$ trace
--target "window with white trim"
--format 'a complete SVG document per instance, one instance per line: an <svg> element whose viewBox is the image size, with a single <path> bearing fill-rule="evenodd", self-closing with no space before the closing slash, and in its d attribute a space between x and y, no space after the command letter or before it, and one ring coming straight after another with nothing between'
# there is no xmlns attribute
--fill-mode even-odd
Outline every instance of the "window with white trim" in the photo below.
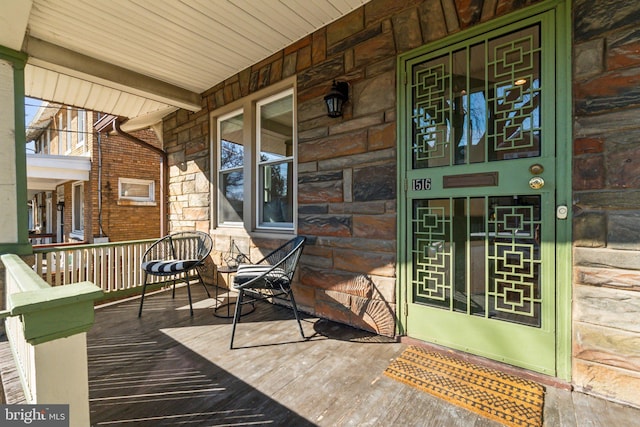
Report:
<svg viewBox="0 0 640 427"><path fill-rule="evenodd" d="M213 125L216 129L216 161L214 166L217 173L217 225L222 226L245 226L245 228L260 231L275 230L290 232L295 229L296 197L295 161L297 150L297 134L295 120L294 92L293 87L273 93L263 92L239 101L233 110L213 118Z"/></svg>
<svg viewBox="0 0 640 427"><path fill-rule="evenodd" d="M86 128L86 122L87 112L84 110L78 110L77 115L77 136L76 147L84 146L85 142Z"/></svg>
<svg viewBox="0 0 640 427"><path fill-rule="evenodd" d="M118 189L119 199L137 202L155 202L155 184L153 180L147 180L127 178L119 178L118 183Z"/></svg>
<svg viewBox="0 0 640 427"><path fill-rule="evenodd" d="M66 153L70 153L72 150L73 145L72 144L72 135L73 137L72 128L72 122L71 107L67 107L67 111L66 112L67 116L66 137Z"/></svg>
<svg viewBox="0 0 640 427"><path fill-rule="evenodd" d="M72 193L72 231L71 233L72 237L83 239L84 237L84 184L81 182L77 182L73 184Z"/></svg>
<svg viewBox="0 0 640 427"><path fill-rule="evenodd" d="M63 142L63 115L61 111L58 117L57 134L58 153L61 155L65 154L65 146Z"/></svg>

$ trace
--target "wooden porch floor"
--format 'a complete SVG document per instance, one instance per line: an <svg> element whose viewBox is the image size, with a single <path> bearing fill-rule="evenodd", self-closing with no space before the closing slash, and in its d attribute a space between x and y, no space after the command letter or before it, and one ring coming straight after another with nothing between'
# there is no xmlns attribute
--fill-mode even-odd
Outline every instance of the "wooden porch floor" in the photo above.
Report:
<svg viewBox="0 0 640 427"><path fill-rule="evenodd" d="M139 299L97 308L94 328L88 333L91 420L93 426L359 426L494 426L498 424L384 376L383 371L392 359L400 354L405 345L339 324L307 316L303 322L305 333L311 339L302 341L291 311L286 308L260 303L255 312L243 317L236 334L236 349L228 350L232 320L213 317L214 299L207 299L201 285L192 285L195 315L190 318L185 288L177 289L175 300L167 291L146 298L142 318L136 318ZM640 425L640 411L583 394L547 387L544 426L625 426Z"/></svg>

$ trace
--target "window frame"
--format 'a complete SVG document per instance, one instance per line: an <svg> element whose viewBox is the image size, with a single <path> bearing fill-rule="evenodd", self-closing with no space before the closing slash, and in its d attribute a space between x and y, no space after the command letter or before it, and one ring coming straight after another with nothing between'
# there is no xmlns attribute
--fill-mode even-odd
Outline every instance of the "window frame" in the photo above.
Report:
<svg viewBox="0 0 640 427"><path fill-rule="evenodd" d="M118 179L118 204L143 205L156 205L155 194L155 180L120 177ZM133 184L147 186L148 192L148 197L128 196L122 196L122 184Z"/></svg>
<svg viewBox="0 0 640 427"><path fill-rule="evenodd" d="M84 182L80 181L81 182L74 182L72 185L72 192L71 196L72 202L72 213L70 237L82 240L84 240L85 221L84 206ZM79 208L79 222L80 228L76 228L77 217L76 216L76 207L77 203L80 203ZM76 188L80 188L79 192L80 196L80 201L77 200L76 193Z"/></svg>
<svg viewBox="0 0 640 427"><path fill-rule="evenodd" d="M210 209L211 232L217 229L236 229L241 226L248 233L254 236L262 234L266 236L271 236L278 234L285 238L296 233L298 220L297 179L298 140L297 135L297 102L296 77L292 76L222 107L210 113L210 160L211 172L210 194L211 198ZM292 195L292 222L287 223L287 227L259 225L259 208L258 203L261 198L258 193L260 168L259 161L259 146L257 141L258 125L257 113L258 115L257 103L270 99L281 98L290 95L292 96L293 153L289 161L292 168L292 177L290 188ZM243 167L244 179L243 219L242 223L229 223L219 222L220 217L218 209L221 190L219 156L220 149L219 128L219 119L229 117L241 112L243 116L244 163Z"/></svg>
<svg viewBox="0 0 640 427"><path fill-rule="evenodd" d="M72 126L72 118L71 111L72 111L71 107L67 107L66 112L66 131L65 150L65 154L69 154L73 151Z"/></svg>
<svg viewBox="0 0 640 427"><path fill-rule="evenodd" d="M256 229L263 230L272 230L293 231L295 222L294 220L297 204L296 202L297 198L296 184L294 169L294 164L297 157L297 127L296 122L294 89L290 88L259 100L255 104L255 147L256 159L255 176L256 180L255 187L256 200L255 207ZM261 107L290 96L292 100L292 154L281 159L261 161L260 156L262 149L261 125L262 117L260 113ZM263 183L262 167L285 163L292 168L293 183L288 184L292 194L292 222L280 222L270 223L261 221L263 214L265 189Z"/></svg>
<svg viewBox="0 0 640 427"><path fill-rule="evenodd" d="M81 110L77 110L77 136L75 148L79 148L85 146L86 135L87 111L83 109L79 109Z"/></svg>

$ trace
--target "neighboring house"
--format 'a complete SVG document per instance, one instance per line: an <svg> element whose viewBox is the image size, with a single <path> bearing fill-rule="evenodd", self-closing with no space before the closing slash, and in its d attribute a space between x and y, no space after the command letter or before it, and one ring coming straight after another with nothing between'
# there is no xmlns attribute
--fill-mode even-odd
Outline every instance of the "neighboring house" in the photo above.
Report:
<svg viewBox="0 0 640 427"><path fill-rule="evenodd" d="M209 232L222 252L232 238L254 258L296 234L308 236L294 289L301 308L311 314L409 341L433 343L527 369L594 394L640 407L640 228L636 225L640 216L640 55L640 1L545 0L534 1L373 0L247 67L203 90L186 71L210 70L201 63L212 57L226 66L230 63L199 33L211 28L206 11L198 11L197 38L189 45L179 38L193 23L170 21L183 12L161 13L175 5L162 3L162 9L144 12L177 28L170 43L156 37L135 38L147 50L168 52L154 68L135 58L129 42L116 52L133 64L130 71L154 77L155 98L168 102L164 82L173 80L177 94L169 107L181 107L161 116L163 148L168 155L170 230L197 229ZM47 21L42 2L31 24L48 23L40 32L52 54L42 54L39 40L20 35L13 50L0 51L4 64L18 64L10 72L0 66L0 81L22 95L19 69L30 60L56 62L55 53L67 54L74 44L52 33L57 21ZM324 101L334 81L348 83L348 97L342 117L327 117ZM20 219L7 216L0 235L5 248L21 252ZM100 45L101 66L119 77L124 69L108 69L108 51ZM71 52L82 75L86 52ZM1 195L20 188L20 182L0 185ZM266 25L249 36L259 48ZM72 187L65 189L65 206L71 202ZM199 103L184 89L196 87ZM84 17L107 18L94 10ZM180 86L172 78L177 74L186 82ZM90 81L96 86L107 72ZM238 40L227 38L232 51ZM167 58L178 59L164 67Z"/></svg>
<svg viewBox="0 0 640 427"><path fill-rule="evenodd" d="M44 102L27 128L27 142L33 141L35 153L27 155L30 208L31 239L35 243L81 242L91 243L156 238L162 234L160 216L163 186L160 181L162 158L157 152L160 143L152 129L136 131L132 136L123 132L115 133L112 124L114 117L90 111ZM95 126L96 122L103 123L99 133ZM79 171L82 175L73 175Z"/></svg>

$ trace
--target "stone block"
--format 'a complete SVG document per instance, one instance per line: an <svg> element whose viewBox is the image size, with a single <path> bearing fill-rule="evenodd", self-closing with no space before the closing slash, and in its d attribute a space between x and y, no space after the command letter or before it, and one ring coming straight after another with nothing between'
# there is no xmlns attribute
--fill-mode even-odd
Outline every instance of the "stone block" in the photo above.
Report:
<svg viewBox="0 0 640 427"><path fill-rule="evenodd" d="M605 214L601 212L584 212L573 217L573 242L575 246L584 247L605 247L607 235L606 223L607 219Z"/></svg>
<svg viewBox="0 0 640 427"><path fill-rule="evenodd" d="M640 188L640 145L636 144L630 145L624 144L616 147L616 149L609 152L606 158L607 176L607 186L611 188Z"/></svg>
<svg viewBox="0 0 640 427"><path fill-rule="evenodd" d="M326 29L324 28L312 34L312 62L314 65L320 63L326 59L327 36Z"/></svg>
<svg viewBox="0 0 640 427"><path fill-rule="evenodd" d="M640 29L636 28L630 28L623 31L616 32L607 36L607 54L606 63L608 69L613 69L636 66L640 65Z"/></svg>
<svg viewBox="0 0 640 427"><path fill-rule="evenodd" d="M377 163L392 161L395 162L395 149L388 149L384 150L370 151L365 153L346 156L338 158L322 160L318 161L318 170L331 170L358 167L363 167Z"/></svg>
<svg viewBox="0 0 640 427"><path fill-rule="evenodd" d="M574 204L581 209L607 210L608 209L632 210L638 207L638 200L640 200L640 190L630 190L595 191L574 192Z"/></svg>
<svg viewBox="0 0 640 427"><path fill-rule="evenodd" d="M189 207L209 207L210 204L209 199L209 193L193 193L188 195L189 199L188 203Z"/></svg>
<svg viewBox="0 0 640 427"><path fill-rule="evenodd" d="M334 125L329 127L329 134L333 135L342 133L346 132L350 132L362 129L367 129L373 126L378 125L384 122L384 115L380 112L378 112L373 114L356 118L343 122L339 122Z"/></svg>
<svg viewBox="0 0 640 427"><path fill-rule="evenodd" d="M375 201L371 202L364 202L342 203L333 203L328 206L328 213L345 214L381 215L386 213L386 205L384 201Z"/></svg>
<svg viewBox="0 0 640 427"><path fill-rule="evenodd" d="M351 325L351 312L348 307L346 307L338 302L330 296L326 295L325 291L318 290L316 291L315 310L315 314L320 317L346 324ZM333 294L333 296L337 296L337 294Z"/></svg>
<svg viewBox="0 0 640 427"><path fill-rule="evenodd" d="M318 204L306 205L299 204L298 213L302 215L309 215L328 214L328 205L320 203L322 204Z"/></svg>
<svg viewBox="0 0 640 427"><path fill-rule="evenodd" d="M395 327L396 323L395 314L395 304L379 300L371 300L359 297L353 297L351 309L353 314L352 316L353 326L366 330L372 331L380 335L391 337L395 336Z"/></svg>
<svg viewBox="0 0 640 427"><path fill-rule="evenodd" d="M352 86L353 98L353 114L355 117L383 111L394 108L396 100L395 72L389 72L357 83Z"/></svg>
<svg viewBox="0 0 640 427"><path fill-rule="evenodd" d="M460 30L460 25L458 19L458 13L455 0L441 0L441 3L446 25L447 30L448 34L454 33Z"/></svg>
<svg viewBox="0 0 640 427"><path fill-rule="evenodd" d="M396 222L396 215L353 215L353 236L359 238L368 238L378 240L395 240L397 231Z"/></svg>
<svg viewBox="0 0 640 427"><path fill-rule="evenodd" d="M384 253L380 252L356 252L341 250L334 251L334 268L343 271L356 273L365 272L376 275L390 277L395 277L395 263L396 259L395 254Z"/></svg>
<svg viewBox="0 0 640 427"><path fill-rule="evenodd" d="M640 227L637 226L640 224L640 212L636 211L618 211L612 212L608 215L607 234L607 246L612 249L633 250L640 250Z"/></svg>
<svg viewBox="0 0 640 427"><path fill-rule="evenodd" d="M574 85L574 102L576 114L591 114L632 107L637 107L640 103L640 67L617 70L600 75L588 81L578 83Z"/></svg>
<svg viewBox="0 0 640 427"><path fill-rule="evenodd" d="M299 144L298 150L299 154L298 160L302 163L351 155L366 152L366 130L342 134Z"/></svg>
<svg viewBox="0 0 640 427"><path fill-rule="evenodd" d="M574 119L574 138L593 137L598 137L616 135L638 129L638 124L637 119L639 112L639 108L627 108L629 109L619 110L612 112L604 112L601 114L586 116L577 115Z"/></svg>
<svg viewBox="0 0 640 427"><path fill-rule="evenodd" d="M448 34L443 10L441 5L440 0L425 0L419 7L419 12L423 34L424 43L431 41L438 40L444 37Z"/></svg>
<svg viewBox="0 0 640 427"><path fill-rule="evenodd" d="M605 286L611 288L625 289L635 291L640 291L640 270L629 270L610 268L574 267L574 281L578 284L594 286Z"/></svg>
<svg viewBox="0 0 640 427"><path fill-rule="evenodd" d="M574 359L572 377L572 381L577 391L579 391L600 396L610 400L628 403L636 406L640 406L640 376L638 372L588 362L578 359Z"/></svg>
<svg viewBox="0 0 640 427"><path fill-rule="evenodd" d="M574 190L605 189L605 161L604 156L599 155L583 158L575 158L573 168L573 186Z"/></svg>
<svg viewBox="0 0 640 427"><path fill-rule="evenodd" d="M364 8L359 8L352 12L332 23L327 26L327 44L330 46L335 44L359 32L364 29Z"/></svg>
<svg viewBox="0 0 640 427"><path fill-rule="evenodd" d="M396 125L394 121L390 123L386 123L382 125L370 127L368 131L368 146L369 150L377 150L391 148L395 147L396 143Z"/></svg>
<svg viewBox="0 0 640 427"><path fill-rule="evenodd" d="M204 221L208 221L209 217L209 207L183 207L182 218L185 220Z"/></svg>
<svg viewBox="0 0 640 427"><path fill-rule="evenodd" d="M579 359L595 363L612 366L637 372L640 374L640 334L582 323L576 322L574 326L573 356Z"/></svg>
<svg viewBox="0 0 640 427"><path fill-rule="evenodd" d="M634 27L640 20L640 4L635 0L618 0L603 2L595 2L591 0L576 0L573 5L574 15L574 38L579 42L590 39L598 35L615 28Z"/></svg>
<svg viewBox="0 0 640 427"><path fill-rule="evenodd" d="M341 216L333 215L329 216L311 215L299 215L298 230L300 234L305 235L332 236L351 236L352 220L350 216Z"/></svg>
<svg viewBox="0 0 640 427"><path fill-rule="evenodd" d="M574 141L574 148L573 146L574 155L589 154L602 153L604 150L604 140L601 138L576 138Z"/></svg>
<svg viewBox="0 0 640 427"><path fill-rule="evenodd" d="M404 52L423 44L419 18L417 9L414 8L403 11L392 17L392 21L393 25L396 48L398 52Z"/></svg>
<svg viewBox="0 0 640 427"><path fill-rule="evenodd" d="M637 333L640 333L640 324L637 319L640 318L640 293L630 291L589 286L577 285L574 288L574 307L573 314L574 322L580 322Z"/></svg>
<svg viewBox="0 0 640 427"><path fill-rule="evenodd" d="M363 168L354 169L353 174L353 196L355 201L363 202L364 201L385 200L394 199L396 195L396 169L395 165L382 165Z"/></svg>
<svg viewBox="0 0 640 427"><path fill-rule="evenodd" d="M337 202L341 202L343 199L343 190L341 181L326 181L322 182L314 182L302 183L298 185L298 201L302 204L311 204Z"/></svg>
<svg viewBox="0 0 640 427"><path fill-rule="evenodd" d="M476 24L480 21L482 14L484 0L457 0L456 3L459 19L460 27L464 29Z"/></svg>
<svg viewBox="0 0 640 427"><path fill-rule="evenodd" d="M393 57L396 53L396 49L393 38L393 33L390 32L386 33L384 32L353 47L354 58L356 67L362 67L385 58Z"/></svg>
<svg viewBox="0 0 640 427"><path fill-rule="evenodd" d="M603 72L605 68L604 59L604 39L600 38L583 43L579 43L574 46L574 77L579 80L593 77Z"/></svg>

